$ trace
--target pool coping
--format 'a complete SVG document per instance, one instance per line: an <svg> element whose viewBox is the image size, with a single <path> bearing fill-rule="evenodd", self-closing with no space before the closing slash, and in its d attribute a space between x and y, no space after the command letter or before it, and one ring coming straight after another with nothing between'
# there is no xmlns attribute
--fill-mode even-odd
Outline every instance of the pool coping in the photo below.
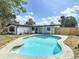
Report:
<svg viewBox="0 0 79 59"><path fill-rule="evenodd" d="M49 56L45 56L39 57L41 56L37 57L26 56L15 54L16 53L11 53L10 50L15 46L19 44L23 44L22 39L26 37L28 36L25 36L17 39L12 42L11 42L6 46L0 50L0 56L1 54L0 59L7 59L5 58L10 59L12 59L13 56L13 59L18 59L16 58L21 59L53 59L51 58L56 59L74 59L74 54L71 48L69 47L65 44L64 43L64 39L65 41L68 37L69 36L61 35L52 35L54 36L58 36L62 38L59 40L58 39L58 44L61 46L62 50L61 52L55 55ZM27 37L33 36L33 35L31 35ZM37 34L33 34L35 35Z"/></svg>
<svg viewBox="0 0 79 59"><path fill-rule="evenodd" d="M74 59L74 53L72 49L63 42L69 37L65 35L56 35L54 36L58 36L62 38L59 40L58 39L58 44L61 46L62 50L61 52L55 55L55 57L59 58L60 59Z"/></svg>

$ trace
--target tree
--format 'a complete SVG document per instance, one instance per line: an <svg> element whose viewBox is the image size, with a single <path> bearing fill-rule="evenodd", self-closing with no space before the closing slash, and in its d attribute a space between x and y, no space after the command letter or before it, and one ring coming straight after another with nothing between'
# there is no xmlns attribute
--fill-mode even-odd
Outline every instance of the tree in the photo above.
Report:
<svg viewBox="0 0 79 59"><path fill-rule="evenodd" d="M60 18L61 26L64 27L73 27L77 26L77 22L75 18L73 16L69 16L65 17L66 16L61 16Z"/></svg>
<svg viewBox="0 0 79 59"><path fill-rule="evenodd" d="M27 22L25 23L29 25L34 25L35 23L32 18L29 18Z"/></svg>
<svg viewBox="0 0 79 59"><path fill-rule="evenodd" d="M21 12L26 12L26 10L23 6L23 4L26 4L26 1L22 0L0 0L0 24L6 24L4 23L8 21L6 20L10 20L12 18L16 19L14 18L16 18L16 14L19 14Z"/></svg>
<svg viewBox="0 0 79 59"><path fill-rule="evenodd" d="M22 12L26 12L26 9L21 5L26 4L26 1L22 0L0 0L0 14L3 15L7 16L9 13L13 13Z"/></svg>
<svg viewBox="0 0 79 59"><path fill-rule="evenodd" d="M34 25L35 23L32 18L29 18L27 22L26 23L27 25ZM32 29L31 27L28 31L29 34L32 33ZM34 26L32 26L32 27L33 27Z"/></svg>
<svg viewBox="0 0 79 59"><path fill-rule="evenodd" d="M62 28L64 26L65 22L65 16L61 16L61 20L60 20Z"/></svg>

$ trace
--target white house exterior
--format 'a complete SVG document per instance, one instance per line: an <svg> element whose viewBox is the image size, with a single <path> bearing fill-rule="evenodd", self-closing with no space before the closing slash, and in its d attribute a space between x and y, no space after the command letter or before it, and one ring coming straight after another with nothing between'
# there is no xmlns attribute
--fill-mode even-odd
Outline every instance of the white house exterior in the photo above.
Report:
<svg viewBox="0 0 79 59"><path fill-rule="evenodd" d="M51 34L55 33L55 28L61 26L59 25L36 25L32 26L28 25L21 25L17 24L19 25L10 25L6 28L8 28L8 33L15 34L32 34L30 33L34 34L32 33L37 34ZM12 28L13 28L13 29L12 30Z"/></svg>
<svg viewBox="0 0 79 59"><path fill-rule="evenodd" d="M30 26L20 25L16 25L16 34L24 34L29 33L29 31L31 27Z"/></svg>
<svg viewBox="0 0 79 59"><path fill-rule="evenodd" d="M52 26L54 25L50 26L52 25L43 25L39 26L35 26L37 27L34 27L38 29L34 31L37 33L42 34L46 34L55 33L55 30L56 26Z"/></svg>

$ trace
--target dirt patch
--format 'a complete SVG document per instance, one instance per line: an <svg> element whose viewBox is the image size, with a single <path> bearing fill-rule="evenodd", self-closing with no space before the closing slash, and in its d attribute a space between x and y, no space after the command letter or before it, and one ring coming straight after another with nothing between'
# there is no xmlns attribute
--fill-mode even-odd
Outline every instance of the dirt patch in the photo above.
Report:
<svg viewBox="0 0 79 59"><path fill-rule="evenodd" d="M0 35L0 48L2 48L8 43L11 41L21 37L25 36L27 35Z"/></svg>
<svg viewBox="0 0 79 59"><path fill-rule="evenodd" d="M63 42L70 47L74 52L76 58L75 59L79 58L79 47L78 49L79 41L79 36L70 36L67 38L68 39Z"/></svg>

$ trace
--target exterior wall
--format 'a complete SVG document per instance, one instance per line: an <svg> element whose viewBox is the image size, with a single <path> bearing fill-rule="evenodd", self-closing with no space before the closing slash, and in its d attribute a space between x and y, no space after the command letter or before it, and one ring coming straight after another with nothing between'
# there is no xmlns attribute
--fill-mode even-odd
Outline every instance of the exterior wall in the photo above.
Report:
<svg viewBox="0 0 79 59"><path fill-rule="evenodd" d="M42 32L43 27L42 29L42 27L35 27L35 34L36 33L37 33L41 34ZM38 29L37 31L36 28Z"/></svg>
<svg viewBox="0 0 79 59"><path fill-rule="evenodd" d="M18 26L16 30L17 33L15 34L24 34L29 33L30 29L30 27L26 27Z"/></svg>
<svg viewBox="0 0 79 59"><path fill-rule="evenodd" d="M41 27L39 27L39 33L43 33L43 28Z"/></svg>
<svg viewBox="0 0 79 59"><path fill-rule="evenodd" d="M35 29L33 30L32 31L32 27L28 27L18 26L16 28L16 34L26 34L30 33L43 34L54 34L55 32L55 30L56 26L46 26L38 27L40 26L36 27L34 27ZM49 30L47 30L48 27L51 29ZM36 28L38 29L37 31Z"/></svg>
<svg viewBox="0 0 79 59"><path fill-rule="evenodd" d="M34 33L34 34L52 34L55 33L55 28L57 27L55 25L52 26L52 25L42 25L42 26L39 25L39 26L28 26L28 25L14 25L14 24L9 24L4 28L7 29L7 31L3 33L6 33L6 34L31 34L32 33L33 34ZM12 28L11 27L13 27L14 30L11 30ZM47 29L47 28L50 28L50 30ZM34 27L34 30L33 27ZM58 25L57 26L58 27ZM36 29L36 28L38 28ZM39 29L37 30L37 29Z"/></svg>
<svg viewBox="0 0 79 59"><path fill-rule="evenodd" d="M52 26L51 29L51 33L49 34L53 33L54 35L56 26Z"/></svg>
<svg viewBox="0 0 79 59"><path fill-rule="evenodd" d="M38 31L36 32L41 33L43 33L46 34L44 33L49 34L55 33L55 26L43 26L45 27L38 27ZM47 30L48 27L51 29L49 30Z"/></svg>
<svg viewBox="0 0 79 59"><path fill-rule="evenodd" d="M42 29L42 33L50 33L51 29L51 27L49 26L44 27ZM46 29L49 27L50 29L50 31Z"/></svg>

